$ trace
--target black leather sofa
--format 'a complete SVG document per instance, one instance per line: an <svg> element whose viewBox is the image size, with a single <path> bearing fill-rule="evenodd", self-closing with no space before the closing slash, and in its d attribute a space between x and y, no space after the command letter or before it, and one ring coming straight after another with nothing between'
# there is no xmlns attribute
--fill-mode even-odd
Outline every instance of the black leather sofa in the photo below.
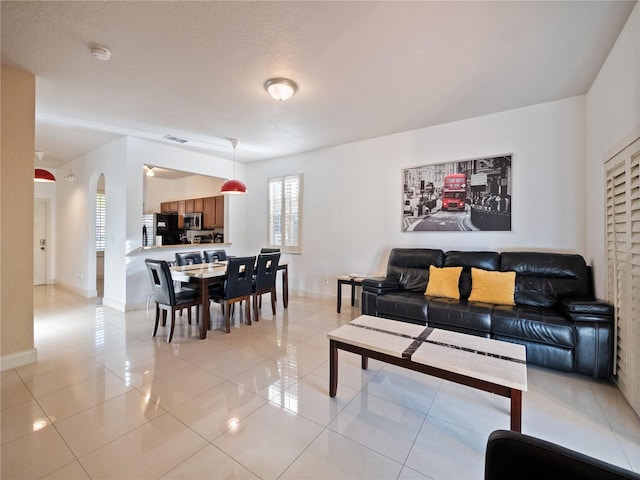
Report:
<svg viewBox="0 0 640 480"><path fill-rule="evenodd" d="M623 479L640 480L640 474L602 461L547 441L512 431L498 430L491 433L488 439L485 457L485 480L508 480L569 479L592 480L618 480Z"/></svg>
<svg viewBox="0 0 640 480"><path fill-rule="evenodd" d="M597 378L608 378L611 373L613 357L613 305L594 298L591 269L580 255L532 252L444 251L435 249L397 248L391 251L388 262L386 276L365 278L362 288L362 314L398 320L521 344L526 347L528 363L567 372L575 372ZM515 271L514 305L499 305L467 301L471 291L471 267L492 271ZM430 265L438 267L463 266L459 281L460 300L425 295Z"/></svg>

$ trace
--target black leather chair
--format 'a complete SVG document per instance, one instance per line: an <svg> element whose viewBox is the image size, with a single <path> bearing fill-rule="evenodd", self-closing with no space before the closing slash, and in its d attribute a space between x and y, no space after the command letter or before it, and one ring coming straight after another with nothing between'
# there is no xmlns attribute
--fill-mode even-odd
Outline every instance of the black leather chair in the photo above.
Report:
<svg viewBox="0 0 640 480"><path fill-rule="evenodd" d="M610 480L629 479L640 480L640 474L610 464L541 439L511 431L498 430L491 433L488 439L485 457L485 480L510 480L514 479L523 480L556 479L597 480Z"/></svg>
<svg viewBox="0 0 640 480"><path fill-rule="evenodd" d="M255 275L252 287L253 311L254 321L259 321L259 315L258 300L264 293L271 293L271 298L272 312L275 316L276 310L276 303L275 284L280 253L259 254L258 256Z"/></svg>
<svg viewBox="0 0 640 480"><path fill-rule="evenodd" d="M176 263L179 266L183 266L193 264L202 264L203 262L202 256L197 252L184 252L180 253L175 253Z"/></svg>
<svg viewBox="0 0 640 480"><path fill-rule="evenodd" d="M226 251L223 249L218 250L207 250L203 252L204 254L205 262L209 263L221 261L226 261L227 259Z"/></svg>
<svg viewBox="0 0 640 480"><path fill-rule="evenodd" d="M225 319L225 331L230 334L230 321L231 305L238 302L246 301L245 315L247 324L251 325L250 310L250 297L251 297L254 268L256 257L232 257L228 259L227 268L226 279L223 285L217 285L213 288L209 290L209 296L211 300L221 304Z"/></svg>
<svg viewBox="0 0 640 480"><path fill-rule="evenodd" d="M260 252L261 254L270 253L280 253L280 248L271 248L263 247Z"/></svg>
<svg viewBox="0 0 640 480"><path fill-rule="evenodd" d="M171 342L173 336L175 324L175 311L188 308L188 321L191 325L191 307L196 305L196 315L198 315L199 297L198 293L193 291L188 290L177 292L175 291L168 263L163 260L158 260L146 259L145 262L151 281L154 300L156 303L156 309L155 322L152 336L156 336L158 328L160 316L160 311L162 311L162 325L166 326L167 312L171 310L171 323L167 338L167 342Z"/></svg>

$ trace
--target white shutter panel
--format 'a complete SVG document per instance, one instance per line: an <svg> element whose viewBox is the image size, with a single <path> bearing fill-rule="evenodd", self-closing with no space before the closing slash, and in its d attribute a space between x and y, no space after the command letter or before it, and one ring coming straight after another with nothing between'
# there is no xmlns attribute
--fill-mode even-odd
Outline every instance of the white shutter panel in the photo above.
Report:
<svg viewBox="0 0 640 480"><path fill-rule="evenodd" d="M619 388L636 412L640 412L640 338L640 140L637 141L606 162L606 238L607 290L608 300L615 305L615 356L614 375Z"/></svg>

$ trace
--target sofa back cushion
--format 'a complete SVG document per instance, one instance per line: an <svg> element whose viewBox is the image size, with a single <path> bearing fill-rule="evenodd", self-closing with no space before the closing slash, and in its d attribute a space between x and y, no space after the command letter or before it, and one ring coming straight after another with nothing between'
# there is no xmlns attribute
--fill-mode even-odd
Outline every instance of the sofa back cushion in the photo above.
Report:
<svg viewBox="0 0 640 480"><path fill-rule="evenodd" d="M591 281L588 268L582 256L573 254L563 254L535 252L504 252L501 256L501 271L516 271L515 300L516 304L546 307L556 307L562 299L568 297L585 296L589 294Z"/></svg>
<svg viewBox="0 0 640 480"><path fill-rule="evenodd" d="M425 292L429 276L429 266L433 265L437 267L442 267L444 262L444 254L443 250L431 249L401 248L396 248L391 250L388 262L386 275L389 279L394 280L399 282L399 289L415 292L422 294Z"/></svg>
<svg viewBox="0 0 640 480"><path fill-rule="evenodd" d="M463 268L459 281L460 298L465 299L469 297L471 290L471 267L492 271L498 271L500 268L500 254L496 252L480 251L450 251L445 253L444 266L449 267L458 266L462 266Z"/></svg>

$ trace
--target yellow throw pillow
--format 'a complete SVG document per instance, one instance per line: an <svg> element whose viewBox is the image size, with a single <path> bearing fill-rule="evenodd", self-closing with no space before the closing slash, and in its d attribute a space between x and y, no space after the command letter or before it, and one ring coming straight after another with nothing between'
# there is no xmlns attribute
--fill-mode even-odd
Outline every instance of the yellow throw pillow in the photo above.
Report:
<svg viewBox="0 0 640 480"><path fill-rule="evenodd" d="M472 289L468 301L507 305L515 305L514 296L516 272L512 271L505 272L489 271L475 268L471 268L472 284Z"/></svg>
<svg viewBox="0 0 640 480"><path fill-rule="evenodd" d="M459 282L459 278L462 271L462 267L446 267L440 268L430 265L429 270L429 277L425 295L437 297L442 297L456 299L460 299L458 286Z"/></svg>

